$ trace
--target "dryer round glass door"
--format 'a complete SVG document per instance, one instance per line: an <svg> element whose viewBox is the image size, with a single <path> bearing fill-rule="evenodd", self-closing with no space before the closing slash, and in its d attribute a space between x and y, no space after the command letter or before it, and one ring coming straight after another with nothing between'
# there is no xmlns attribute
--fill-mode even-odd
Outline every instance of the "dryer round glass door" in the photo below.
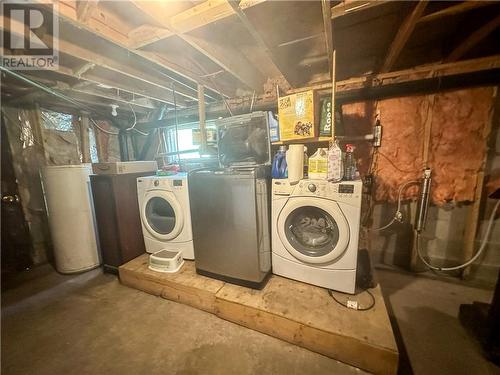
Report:
<svg viewBox="0 0 500 375"><path fill-rule="evenodd" d="M289 252L296 258L304 262L317 264L330 262L336 259L346 250L349 240L349 227L345 218L337 204L331 201L304 199L299 197L290 199L283 209L278 219L278 232L281 240Z"/></svg>
<svg viewBox="0 0 500 375"><path fill-rule="evenodd" d="M180 206L175 197L169 192L154 191L147 194L142 208L141 209L141 214L144 225L151 234L158 239L167 240L171 240L178 236L183 226L183 219Z"/></svg>

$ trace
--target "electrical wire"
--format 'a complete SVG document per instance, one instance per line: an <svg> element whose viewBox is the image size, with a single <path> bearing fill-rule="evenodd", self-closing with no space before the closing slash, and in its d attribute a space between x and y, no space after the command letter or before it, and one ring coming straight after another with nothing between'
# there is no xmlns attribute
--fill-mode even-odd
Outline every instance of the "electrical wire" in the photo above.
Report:
<svg viewBox="0 0 500 375"><path fill-rule="evenodd" d="M133 125L128 128L124 129L127 131L133 130L140 134L144 136L148 136L149 134L150 133L143 132L135 128L135 127L137 124L137 118L135 110L134 111L133 107L130 102L127 102L127 103L130 107L134 116L134 121Z"/></svg>
<svg viewBox="0 0 500 375"><path fill-rule="evenodd" d="M482 240L480 247L476 253L471 259L464 263L456 266L450 267L441 267L435 266L426 261L421 252L421 233L416 232L416 243L417 253L419 257L426 266L433 270L442 271L452 271L461 269L466 267L470 265L476 261L483 252L486 246L487 240L490 234L493 224L496 212L500 206L500 200L498 200L494 207L489 220L486 232Z"/></svg>
<svg viewBox="0 0 500 375"><path fill-rule="evenodd" d="M94 120L95 119L89 118L91 121L94 127L95 127L99 130L107 134L114 135L119 135L119 133L117 132L112 132L105 129L104 129L97 124Z"/></svg>
<svg viewBox="0 0 500 375"><path fill-rule="evenodd" d="M394 168L400 172L405 173L413 173L416 171L414 170L403 170L401 169L397 166L395 164L390 158L381 152L379 151L378 153L388 161Z"/></svg>
<svg viewBox="0 0 500 375"><path fill-rule="evenodd" d="M419 180L412 180L400 185L398 193L398 201L397 208L391 221L387 224L381 227L376 228L374 229L370 229L370 231L380 231L388 228L389 227L396 221L402 222L403 220L403 215L401 212L401 201L402 193L405 189L408 186L412 184L416 184L420 182Z"/></svg>
<svg viewBox="0 0 500 375"><path fill-rule="evenodd" d="M370 289L365 289L360 292L355 294L354 296L357 296L364 292L365 292L369 295L371 300L370 304L366 307L359 307L355 309L355 310L360 311L367 311L371 309L375 306L375 298L373 294L368 290ZM328 289L328 293L336 303L346 308L354 310L345 303L342 302L337 299L334 295L332 290Z"/></svg>

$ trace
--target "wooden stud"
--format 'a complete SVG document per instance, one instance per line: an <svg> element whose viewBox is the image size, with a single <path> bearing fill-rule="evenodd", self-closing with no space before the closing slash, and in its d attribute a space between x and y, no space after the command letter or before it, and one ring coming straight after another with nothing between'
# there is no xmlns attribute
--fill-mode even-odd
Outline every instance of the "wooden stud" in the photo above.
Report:
<svg viewBox="0 0 500 375"><path fill-rule="evenodd" d="M204 153L207 148L206 124L206 115L204 95L204 88L202 85L198 85L198 94L199 124L200 134L201 136L200 153Z"/></svg>
<svg viewBox="0 0 500 375"><path fill-rule="evenodd" d="M82 163L90 163L91 161L90 153L89 132L89 114L85 112L81 112L80 121L79 123L80 127L80 141L82 156Z"/></svg>
<svg viewBox="0 0 500 375"><path fill-rule="evenodd" d="M326 46L326 50L328 58L330 70L330 77L333 78L334 74L331 68L334 68L333 57L334 53L333 40L333 35L331 22L331 15L330 0L322 0L322 12L323 18L324 34ZM333 101L332 103L332 109L333 107Z"/></svg>
<svg viewBox="0 0 500 375"><path fill-rule="evenodd" d="M397 33L391 45L388 53L380 70L381 73L389 72L392 68L413 31L419 18L420 18L427 5L427 0L420 0L410 14L404 21Z"/></svg>
<svg viewBox="0 0 500 375"><path fill-rule="evenodd" d="M332 137L332 141L335 141L335 113L336 107L335 103L336 83L336 51L335 48L332 52L332 65L331 69L332 77L331 103L331 121Z"/></svg>
<svg viewBox="0 0 500 375"><path fill-rule="evenodd" d="M491 33L500 26L500 13L490 21L478 29L465 39L461 44L456 47L444 61L447 62L453 62L459 60L463 56L471 49Z"/></svg>

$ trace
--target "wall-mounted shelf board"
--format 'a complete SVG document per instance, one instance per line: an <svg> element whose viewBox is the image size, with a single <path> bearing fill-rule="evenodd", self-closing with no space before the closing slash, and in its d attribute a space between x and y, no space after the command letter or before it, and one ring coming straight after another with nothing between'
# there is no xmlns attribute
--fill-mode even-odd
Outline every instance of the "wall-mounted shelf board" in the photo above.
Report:
<svg viewBox="0 0 500 375"><path fill-rule="evenodd" d="M333 139L331 138L333 137L315 137L313 138L300 139L288 140L284 141L272 142L272 145L297 144L312 143L320 143L324 142L326 143Z"/></svg>

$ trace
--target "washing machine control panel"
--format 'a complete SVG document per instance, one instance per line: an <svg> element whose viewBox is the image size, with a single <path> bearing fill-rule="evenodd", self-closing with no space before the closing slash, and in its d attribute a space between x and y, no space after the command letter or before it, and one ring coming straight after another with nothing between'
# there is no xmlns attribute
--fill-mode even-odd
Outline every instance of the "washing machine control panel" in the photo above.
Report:
<svg viewBox="0 0 500 375"><path fill-rule="evenodd" d="M323 180L303 180L294 188L292 195L313 196L328 198L330 199L354 203L359 202L362 192L362 185L361 181L346 181L338 183L334 183Z"/></svg>
<svg viewBox="0 0 500 375"><path fill-rule="evenodd" d="M294 187L290 185L289 181L286 179L273 179L272 182L272 191L273 195L282 195L286 196L290 195L293 191Z"/></svg>

